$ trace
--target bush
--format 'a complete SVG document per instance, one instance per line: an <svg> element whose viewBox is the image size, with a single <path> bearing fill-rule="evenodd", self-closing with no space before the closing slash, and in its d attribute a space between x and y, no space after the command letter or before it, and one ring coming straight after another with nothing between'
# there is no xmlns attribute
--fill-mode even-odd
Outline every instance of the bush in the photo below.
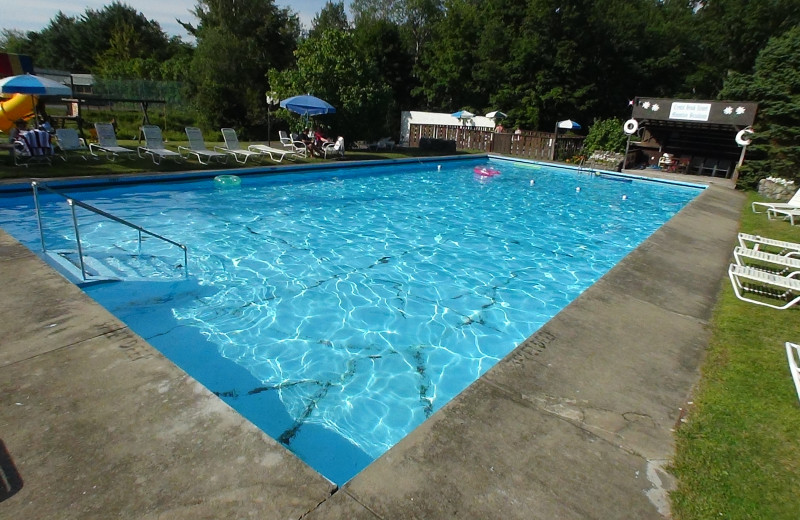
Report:
<svg viewBox="0 0 800 520"><path fill-rule="evenodd" d="M620 153L625 151L627 136L623 130L623 122L617 118L612 118L603 120L595 119L592 125L590 125L589 132L584 141L584 147L583 151L586 155L590 155L597 150Z"/></svg>
<svg viewBox="0 0 800 520"><path fill-rule="evenodd" d="M420 138L419 149L426 150L456 153L456 141L451 140L428 138Z"/></svg>

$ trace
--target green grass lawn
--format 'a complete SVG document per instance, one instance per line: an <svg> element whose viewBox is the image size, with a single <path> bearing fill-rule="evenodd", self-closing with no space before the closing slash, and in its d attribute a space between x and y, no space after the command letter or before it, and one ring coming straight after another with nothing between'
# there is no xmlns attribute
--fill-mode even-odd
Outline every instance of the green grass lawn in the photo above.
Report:
<svg viewBox="0 0 800 520"><path fill-rule="evenodd" d="M672 494L674 518L681 520L723 518L727 520L742 519L800 520L800 404L790 375L784 346L786 341L800 342L800 308L777 310L738 300L727 282L723 287L711 324L712 337L687 421L677 432L677 453L673 468L679 482L677 491ZM753 214L749 205L753 200L765 200L751 192L741 218L741 232L800 243L800 226L791 226L788 222L768 220L765 214Z"/></svg>
<svg viewBox="0 0 800 520"><path fill-rule="evenodd" d="M230 169L259 166L281 166L299 164L314 164L335 162L433 156L446 154L412 148L398 148L391 151L347 151L343 159L302 158L295 161L284 160L280 165L266 158L261 161L248 160L246 164L241 164L230 158L227 164L212 163L208 165L202 165L192 158L178 162L164 158L159 165L154 164L149 157L130 160L120 158L113 162L102 158L98 159L90 158L86 161L71 154L67 162L57 157L53 159L52 165L31 165L27 167L14 165L10 155L6 153L0 154L0 179L55 178L63 178L77 176L98 176L120 174L131 174L153 172L170 172ZM118 145L135 150L141 144L134 140L119 140ZM171 141L165 144L169 149L177 151L178 146L186 146L187 142ZM210 149L223 143L206 141L206 146ZM279 141L272 141L272 146L281 148ZM241 143L245 149L249 143ZM470 152L457 152L461 154Z"/></svg>

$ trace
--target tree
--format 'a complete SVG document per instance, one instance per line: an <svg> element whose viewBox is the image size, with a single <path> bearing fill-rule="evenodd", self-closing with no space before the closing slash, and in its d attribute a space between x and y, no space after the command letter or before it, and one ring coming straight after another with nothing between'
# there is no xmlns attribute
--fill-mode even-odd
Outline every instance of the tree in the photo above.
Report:
<svg viewBox="0 0 800 520"><path fill-rule="evenodd" d="M12 29L2 29L0 32L0 51L8 53L20 54L24 54L28 44L28 39L23 31Z"/></svg>
<svg viewBox="0 0 800 520"><path fill-rule="evenodd" d="M75 18L67 16L59 11L46 28L39 32L28 32L29 45L24 52L32 57L35 66L40 67L61 69L73 72L88 72L88 67L84 68L77 57L74 41L80 38L80 31Z"/></svg>
<svg viewBox="0 0 800 520"><path fill-rule="evenodd" d="M795 0L776 0L762 1L740 0L706 0L698 3L693 29L696 34L700 35L695 60L696 65L688 79L689 86L699 97L714 98L722 87L728 75L735 72L747 74L752 72L757 55L771 37L782 34L790 28L800 24L800 11Z"/></svg>
<svg viewBox="0 0 800 520"><path fill-rule="evenodd" d="M400 125L400 111L415 108L411 92L416 83L412 73L413 67L413 58L403 40L400 27L390 21L375 19L363 20L352 32L354 42L361 56L376 67L378 77L376 81L387 86L391 92L390 98L375 119L384 125L385 131L380 132L383 136L392 134Z"/></svg>
<svg viewBox="0 0 800 520"><path fill-rule="evenodd" d="M267 124L267 109L264 92L271 89L266 73L272 68L284 70L294 63L293 51L300 34L300 24L297 15L286 9L278 9L272 0L200 0L193 12L200 22L196 27L180 22L197 40L191 68L195 101L208 125L215 128L224 126L243 127L249 130Z"/></svg>
<svg viewBox="0 0 800 520"><path fill-rule="evenodd" d="M177 39L170 40L157 22L148 19L132 8L118 2L114 2L100 10L87 9L81 17L71 17L59 12L41 32L28 32L25 39L15 40L17 44L16 52L30 55L36 67L61 69L75 73L91 72L103 75L104 69L112 64L117 68L120 64L114 62L120 59L130 60L135 58L160 62L168 60L177 53L184 52L188 47Z"/></svg>
<svg viewBox="0 0 800 520"><path fill-rule="evenodd" d="M381 82L375 64L360 53L354 42L353 35L346 31L331 29L314 38L310 38L300 44L296 52L297 68L283 71L272 69L269 74L271 87L282 98L304 93L309 93L327 101L337 109L336 115L327 119L332 131L351 140L357 138L372 138L386 131L382 117L390 96L390 89Z"/></svg>
<svg viewBox="0 0 800 520"><path fill-rule="evenodd" d="M309 33L310 38L320 37L323 32L330 29L349 30L350 26L345 12L344 1L334 2L328 0L325 5L315 17L312 22L312 27Z"/></svg>
<svg viewBox="0 0 800 520"><path fill-rule="evenodd" d="M753 74L732 74L727 80L721 96L728 99L750 99L758 102L759 106L752 143L748 148L748 159L741 168L738 183L741 187L754 188L760 179L771 176L800 181L800 98L800 26L796 26L781 35L771 38L755 60L755 68Z"/></svg>

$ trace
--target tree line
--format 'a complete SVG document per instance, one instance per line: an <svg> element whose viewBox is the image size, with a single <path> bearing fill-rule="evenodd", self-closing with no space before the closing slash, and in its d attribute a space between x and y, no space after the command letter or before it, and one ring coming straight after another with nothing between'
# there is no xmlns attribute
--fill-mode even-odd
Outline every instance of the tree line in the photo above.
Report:
<svg viewBox="0 0 800 520"><path fill-rule="evenodd" d="M500 109L508 115L507 125L534 130L552 130L556 121L567 117L587 123L628 116L628 101L635 96L752 100L760 103L756 139L750 175L797 175L800 151L792 136L800 129L798 61L800 13L794 0L351 0L349 19L343 2L328 1L305 32L296 13L269 0L199 0L192 11L197 22L178 21L196 40L191 44L165 34L158 24L119 1L73 18L59 12L41 32L3 30L0 43L6 51L31 55L37 67L89 72L102 79L177 81L183 86L182 95L208 127L234 126L247 134L264 134L267 117L266 93L282 98L308 92L335 105L338 114L322 120L334 132L365 139L396 133L402 109L453 112L464 108L478 114ZM276 111L277 117L298 124L286 111Z"/></svg>

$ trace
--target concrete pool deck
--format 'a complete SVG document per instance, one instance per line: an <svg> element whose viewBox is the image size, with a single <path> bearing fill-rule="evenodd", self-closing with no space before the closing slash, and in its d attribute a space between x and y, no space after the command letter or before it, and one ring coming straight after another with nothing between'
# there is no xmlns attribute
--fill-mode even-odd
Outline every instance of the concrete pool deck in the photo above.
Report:
<svg viewBox="0 0 800 520"><path fill-rule="evenodd" d="M673 432L694 386L709 336L707 325L731 256L744 197L722 182L712 185L631 254L480 379L342 488L338 489L252 425L8 235L0 230L0 307L0 393L0 518L36 519L69 518L190 519L248 518L369 519L426 518L582 519L665 518L672 479L665 469L674 453Z"/></svg>

